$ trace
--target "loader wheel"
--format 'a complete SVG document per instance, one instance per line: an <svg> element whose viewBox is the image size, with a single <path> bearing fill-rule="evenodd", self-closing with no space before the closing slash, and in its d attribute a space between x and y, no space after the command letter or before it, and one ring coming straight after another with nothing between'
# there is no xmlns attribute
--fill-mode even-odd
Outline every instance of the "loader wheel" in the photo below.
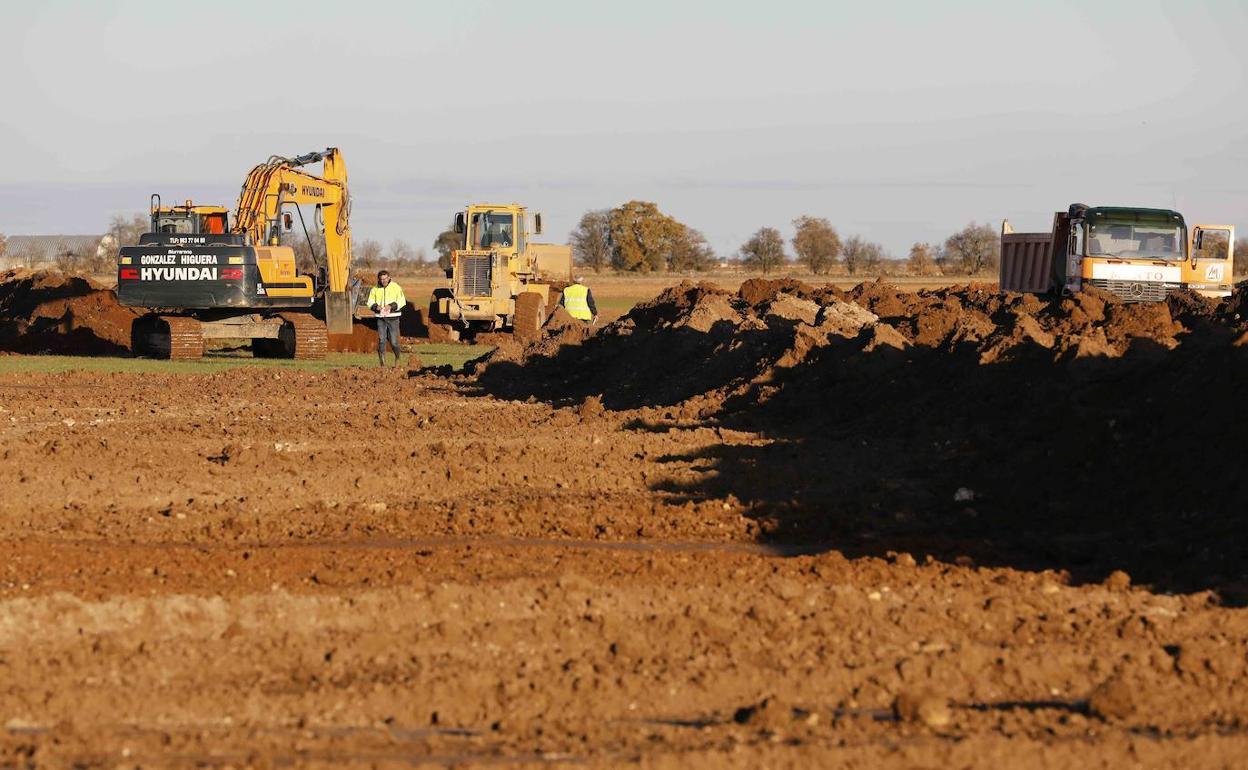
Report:
<svg viewBox="0 0 1248 770"><path fill-rule="evenodd" d="M196 360L202 358L204 350L202 331L200 322L193 318L177 316L163 316L149 314L133 321L131 332L131 350L135 355L162 359L179 360Z"/></svg>
<svg viewBox="0 0 1248 770"><path fill-rule="evenodd" d="M429 340L436 343L445 342L459 342L461 337L460 332L445 315L439 311L440 299L453 297L451 290L446 288L438 288L433 291L425 318L426 335Z"/></svg>
<svg viewBox="0 0 1248 770"><path fill-rule="evenodd" d="M516 336L522 339L537 339L540 335L546 320L546 304L543 297L535 292L523 292L515 299L515 311L513 325L513 329Z"/></svg>

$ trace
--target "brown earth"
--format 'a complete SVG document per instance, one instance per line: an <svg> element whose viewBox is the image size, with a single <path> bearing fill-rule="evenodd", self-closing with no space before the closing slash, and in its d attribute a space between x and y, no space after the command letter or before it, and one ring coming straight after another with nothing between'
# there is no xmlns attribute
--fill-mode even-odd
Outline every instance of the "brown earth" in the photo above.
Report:
<svg viewBox="0 0 1248 770"><path fill-rule="evenodd" d="M88 277L47 270L12 269L0 273L0 351L84 355L115 355L129 352L131 322L146 311L120 306L113 290ZM357 319L350 335L329 334L329 350L333 352L373 352L377 345L376 326L371 320ZM436 342L447 341L444 331L427 325L426 311L408 304L401 319L401 334L408 338L424 338Z"/></svg>
<svg viewBox="0 0 1248 770"><path fill-rule="evenodd" d="M911 294L873 283L848 291L756 283L735 292L685 283L595 333L558 317L540 341L499 351L468 375L246 370L204 375L2 375L0 391L0 766L205 767L635 764L651 767L1234 767L1248 749L1248 580L1240 478L1233 468L1246 427L1236 399L1247 374L1242 293L1221 305L1184 295L1162 306L1123 306L1098 293L1055 302L973 286Z"/></svg>
<svg viewBox="0 0 1248 770"><path fill-rule="evenodd" d="M63 274L57 271L33 271L15 269L0 272L0 351L36 353L44 352L85 355L124 353L129 350L131 321L141 314L119 304L113 291L86 277Z"/></svg>

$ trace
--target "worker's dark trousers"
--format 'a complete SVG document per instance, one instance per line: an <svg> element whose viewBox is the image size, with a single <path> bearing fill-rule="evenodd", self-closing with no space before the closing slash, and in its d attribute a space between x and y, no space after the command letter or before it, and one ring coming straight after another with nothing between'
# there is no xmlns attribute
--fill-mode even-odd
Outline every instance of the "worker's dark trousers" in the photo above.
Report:
<svg viewBox="0 0 1248 770"><path fill-rule="evenodd" d="M400 318L396 317L389 318L377 318L378 342L378 356L385 356L386 343L388 338L396 357L401 353L400 342Z"/></svg>

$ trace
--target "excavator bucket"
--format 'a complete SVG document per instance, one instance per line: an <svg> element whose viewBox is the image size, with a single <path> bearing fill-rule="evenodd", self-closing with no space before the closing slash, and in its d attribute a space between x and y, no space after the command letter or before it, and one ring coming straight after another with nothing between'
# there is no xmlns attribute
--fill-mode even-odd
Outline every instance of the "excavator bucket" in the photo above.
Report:
<svg viewBox="0 0 1248 770"><path fill-rule="evenodd" d="M325 302L326 325L329 333L334 334L351 334L353 323L353 304L351 300L351 292L347 291L338 292L328 291L324 294Z"/></svg>

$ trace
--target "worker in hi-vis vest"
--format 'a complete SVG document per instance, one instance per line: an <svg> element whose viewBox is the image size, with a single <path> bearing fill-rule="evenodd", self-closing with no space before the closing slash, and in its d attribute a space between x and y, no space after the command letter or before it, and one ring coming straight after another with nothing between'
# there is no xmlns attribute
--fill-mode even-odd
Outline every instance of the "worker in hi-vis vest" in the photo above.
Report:
<svg viewBox="0 0 1248 770"><path fill-rule="evenodd" d="M572 284L566 287L563 291L559 302L573 318L592 324L596 324L598 315L596 305L592 293L588 287L584 285L584 278L578 275Z"/></svg>
<svg viewBox="0 0 1248 770"><path fill-rule="evenodd" d="M400 343L400 321L401 311L407 301L400 285L392 281L387 270L382 270L377 273L377 285L370 290L366 304L374 314L377 321L379 366L385 367L385 350L388 338L394 353L394 366L398 366L401 352Z"/></svg>

